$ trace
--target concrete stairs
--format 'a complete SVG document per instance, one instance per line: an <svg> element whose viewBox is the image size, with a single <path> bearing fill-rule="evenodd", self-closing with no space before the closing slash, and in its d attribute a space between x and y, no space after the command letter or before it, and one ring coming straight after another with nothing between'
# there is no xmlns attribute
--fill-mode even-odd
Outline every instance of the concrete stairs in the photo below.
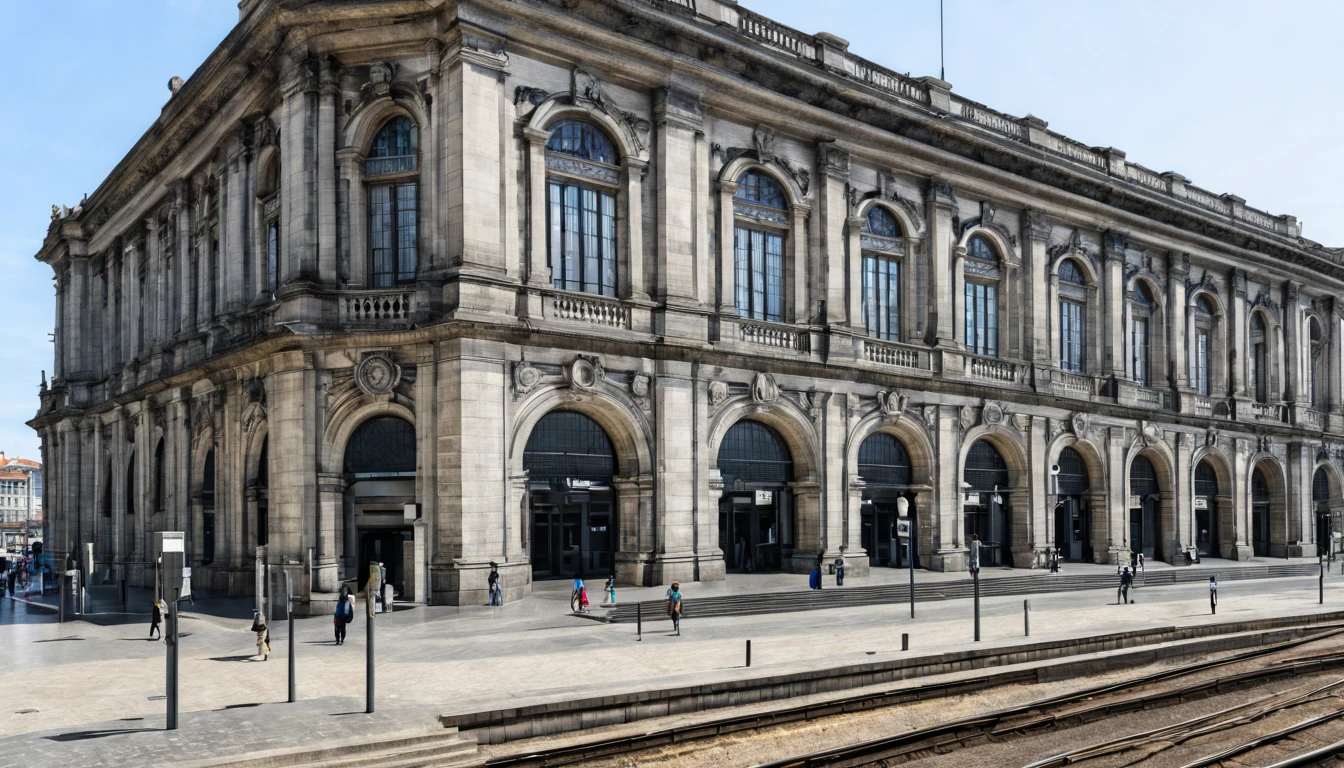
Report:
<svg viewBox="0 0 1344 768"><path fill-rule="evenodd" d="M216 761L195 762L184 764L183 768L449 768L478 763L478 744L473 737L462 737L456 728L446 728L441 731L384 740L353 741L316 749L286 750L252 753Z"/></svg>
<svg viewBox="0 0 1344 768"><path fill-rule="evenodd" d="M825 587L821 590L810 590L717 596L696 598L694 592L684 593L684 618L701 618L752 615L888 604L909 603L909 584L884 584L869 586ZM1136 579L1136 587L1206 582L1212 574L1221 582L1237 580L1313 576L1320 570L1316 562L1260 566L1176 568L1156 570ZM1021 595L1084 590L1117 590L1119 579L1115 574L1088 574L1078 575L1037 573L1030 575L980 579L981 597ZM921 583L916 573L915 602L971 598L975 592L970 575L960 580ZM643 620L667 620L662 600L621 604L600 618L610 622L635 622L638 605L642 606Z"/></svg>

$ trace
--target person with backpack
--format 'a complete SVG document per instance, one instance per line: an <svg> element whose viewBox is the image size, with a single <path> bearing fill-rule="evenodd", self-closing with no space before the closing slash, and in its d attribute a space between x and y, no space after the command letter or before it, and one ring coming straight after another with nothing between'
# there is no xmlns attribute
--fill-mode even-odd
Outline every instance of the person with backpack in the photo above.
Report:
<svg viewBox="0 0 1344 768"><path fill-rule="evenodd" d="M489 563L491 570L487 578L489 593L489 606L502 606L504 601L497 564L493 561Z"/></svg>
<svg viewBox="0 0 1344 768"><path fill-rule="evenodd" d="M342 645L347 633L347 627L354 617L354 607L352 601L348 599L349 593L347 587L343 586L335 608L334 619L335 645Z"/></svg>
<svg viewBox="0 0 1344 768"><path fill-rule="evenodd" d="M683 608L681 589L678 581L674 581L668 594L668 600L666 608L667 613L672 620L674 629L674 636L680 636L680 620Z"/></svg>
<svg viewBox="0 0 1344 768"><path fill-rule="evenodd" d="M260 656L262 661L266 661L270 652L269 631L264 618L260 611L254 609L254 618L251 629L256 635L257 655Z"/></svg>
<svg viewBox="0 0 1344 768"><path fill-rule="evenodd" d="M1133 572L1126 566L1121 574L1119 591L1118 592L1119 604L1125 605L1130 603L1128 593L1133 584L1134 579Z"/></svg>
<svg viewBox="0 0 1344 768"><path fill-rule="evenodd" d="M587 607L589 602L581 573L575 576L573 584L573 591L571 597L571 608L573 612L580 613L588 613Z"/></svg>

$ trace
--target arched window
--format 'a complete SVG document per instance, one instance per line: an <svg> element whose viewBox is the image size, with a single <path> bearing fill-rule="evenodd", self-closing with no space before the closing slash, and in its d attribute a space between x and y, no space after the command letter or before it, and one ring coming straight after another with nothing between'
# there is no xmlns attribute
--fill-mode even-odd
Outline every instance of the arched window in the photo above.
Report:
<svg viewBox="0 0 1344 768"><path fill-rule="evenodd" d="M600 425L582 413L567 411L552 411L541 418L532 430L524 451L524 467L532 479L564 478L608 482L616 472L615 450L609 437Z"/></svg>
<svg viewBox="0 0 1344 768"><path fill-rule="evenodd" d="M1057 483L1057 493L1061 496L1073 496L1082 494L1088 491L1090 487L1090 479L1086 465L1080 454L1073 447L1064 447L1061 451L1057 460L1060 470Z"/></svg>
<svg viewBox="0 0 1344 768"><path fill-rule="evenodd" d="M161 512L166 509L165 479L165 444L161 438L156 445L154 460L154 511Z"/></svg>
<svg viewBox="0 0 1344 768"><path fill-rule="evenodd" d="M1249 363L1249 380L1250 388L1257 403L1268 403L1269 394L1268 355L1268 339L1263 315L1259 312L1252 312L1249 337L1250 356Z"/></svg>
<svg viewBox="0 0 1344 768"><path fill-rule="evenodd" d="M986 493L993 492L995 488L1004 489L1008 488L1010 483L1007 465L1001 454L991 442L982 439L973 444L968 453L963 473L963 481L970 486L969 490Z"/></svg>
<svg viewBox="0 0 1344 768"><path fill-rule="evenodd" d="M1160 489L1156 469L1148 458L1144 456L1136 456L1133 461L1130 470L1130 495L1142 498L1159 493Z"/></svg>
<svg viewBox="0 0 1344 768"><path fill-rule="evenodd" d="M900 266L898 258L900 244L901 230L894 216L882 207L874 205L868 209L861 241L863 252L863 301L866 330L871 337L889 340L900 340Z"/></svg>
<svg viewBox="0 0 1344 768"><path fill-rule="evenodd" d="M999 257L995 250L984 237L977 235L971 238L967 246L967 258L964 263L965 280L965 336L967 349L977 354L998 357L998 308L997 285L1000 276Z"/></svg>
<svg viewBox="0 0 1344 768"><path fill-rule="evenodd" d="M414 476L416 469L416 442L414 425L399 417L378 417L365 422L352 434L344 453L344 470L358 479L395 476Z"/></svg>
<svg viewBox="0 0 1344 768"><path fill-rule="evenodd" d="M1192 374L1192 384L1200 395L1207 396L1211 395L1211 363L1213 331L1215 320L1215 312L1207 296L1201 293L1196 299L1192 312L1194 325L1194 348L1191 362Z"/></svg>
<svg viewBox="0 0 1344 768"><path fill-rule="evenodd" d="M1131 309L1130 344L1130 375L1134 381L1145 386L1151 386L1151 330L1155 307L1153 296L1145 281L1140 280L1135 283L1134 298Z"/></svg>
<svg viewBox="0 0 1344 768"><path fill-rule="evenodd" d="M205 506L213 508L213 504L215 495L215 453L213 448L208 450L204 463L202 477L202 499Z"/></svg>
<svg viewBox="0 0 1344 768"><path fill-rule="evenodd" d="M1313 475L1312 490L1312 500L1316 503L1328 502L1330 498L1330 489L1329 478L1325 467L1318 467Z"/></svg>
<svg viewBox="0 0 1344 768"><path fill-rule="evenodd" d="M1061 262L1059 269L1060 338L1060 365L1063 370L1078 372L1083 369L1085 346L1085 336L1086 284L1082 271L1072 259Z"/></svg>
<svg viewBox="0 0 1344 768"><path fill-rule="evenodd" d="M267 436L263 441L258 461L257 479L256 534L256 546L267 546L269 538L269 512L268 508L269 464L269 437Z"/></svg>
<svg viewBox="0 0 1344 768"><path fill-rule="evenodd" d="M281 159L278 153L272 156L262 177L261 196L262 218L265 241L264 245L266 257L265 272L265 283L266 295L273 299L278 288L281 251L280 226Z"/></svg>
<svg viewBox="0 0 1344 768"><path fill-rule="evenodd" d="M734 424L725 435L718 453L718 466L726 487L730 488L739 480L745 483L786 483L793 480L791 455L785 443L774 429L759 422L744 420Z"/></svg>
<svg viewBox="0 0 1344 768"><path fill-rule="evenodd" d="M1323 358L1325 351L1320 324L1313 317L1309 322L1309 353L1307 387L1307 401L1313 407L1319 409L1324 408L1326 404L1324 396L1328 387L1325 375L1327 367Z"/></svg>
<svg viewBox="0 0 1344 768"><path fill-rule="evenodd" d="M617 238L616 234L617 194L620 176L619 161L614 144L606 134L592 124L576 120L565 120L553 126L546 147L546 163L548 174L548 247L553 286L558 289L615 297L617 293Z"/></svg>
<svg viewBox="0 0 1344 768"><path fill-rule="evenodd" d="M1195 476L1194 495L1200 497L1215 497L1219 494L1219 490L1216 470L1208 460L1202 460L1196 469Z"/></svg>
<svg viewBox="0 0 1344 768"><path fill-rule="evenodd" d="M890 486L899 487L911 485L911 464L907 451L901 442L895 436L885 433L875 433L867 438L860 446L858 460L858 474L860 479L869 486Z"/></svg>
<svg viewBox="0 0 1344 768"><path fill-rule="evenodd" d="M764 173L749 170L740 176L734 198L734 209L736 220L734 236L735 264L735 306L739 316L782 323L784 302L784 239L789 223L785 195L776 181Z"/></svg>
<svg viewBox="0 0 1344 768"><path fill-rule="evenodd" d="M369 282L372 287L387 287L415 282L418 258L418 126L407 116L397 116L387 121L376 135L365 163L369 219Z"/></svg>
<svg viewBox="0 0 1344 768"><path fill-rule="evenodd" d="M112 517L112 513L113 505L112 501L113 489L112 464L110 460L105 464L105 476L103 486L102 502L101 507L102 516L108 518Z"/></svg>

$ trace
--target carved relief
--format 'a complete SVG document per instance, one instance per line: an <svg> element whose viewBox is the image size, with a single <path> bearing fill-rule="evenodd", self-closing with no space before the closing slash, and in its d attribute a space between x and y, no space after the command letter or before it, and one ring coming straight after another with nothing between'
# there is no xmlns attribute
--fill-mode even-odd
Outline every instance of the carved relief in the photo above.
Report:
<svg viewBox="0 0 1344 768"><path fill-rule="evenodd" d="M1072 417L1071 424L1074 435L1080 438L1085 437L1090 427L1091 419L1090 415L1082 412L1077 412Z"/></svg>
<svg viewBox="0 0 1344 768"><path fill-rule="evenodd" d="M976 416L976 409L970 406L962 406L960 409L959 422L962 429L969 429L975 424Z"/></svg>
<svg viewBox="0 0 1344 768"><path fill-rule="evenodd" d="M758 404L767 404L772 403L779 397L779 389L773 377L767 373L757 373L751 385L751 395L754 402Z"/></svg>
<svg viewBox="0 0 1344 768"><path fill-rule="evenodd" d="M895 423L901 419L908 404L909 396L905 394L890 392L878 392L877 397L877 402L884 421Z"/></svg>
<svg viewBox="0 0 1344 768"><path fill-rule="evenodd" d="M541 379L541 372L526 361L515 363L513 373L515 392L519 395L525 395L534 389L539 383Z"/></svg>
<svg viewBox="0 0 1344 768"><path fill-rule="evenodd" d="M722 381L713 381L709 383L709 394L710 404L715 407L720 406L727 398L729 394L729 389L727 383Z"/></svg>
<svg viewBox="0 0 1344 768"><path fill-rule="evenodd" d="M1024 413L1018 413L1013 415L1014 422L1020 432L1025 435L1030 427L1031 419L1031 415Z"/></svg>
<svg viewBox="0 0 1344 768"><path fill-rule="evenodd" d="M583 357L578 357L565 367L566 378L571 387L584 390L592 389L600 381L602 374L600 364Z"/></svg>
<svg viewBox="0 0 1344 768"><path fill-rule="evenodd" d="M1216 426L1211 426L1206 430L1205 441L1205 445L1211 447L1215 447L1218 445L1219 437L1219 431Z"/></svg>
<svg viewBox="0 0 1344 768"><path fill-rule="evenodd" d="M386 355L379 353L366 356L356 367L354 376L357 386L366 394L371 396L390 395L401 378L401 368Z"/></svg>
<svg viewBox="0 0 1344 768"><path fill-rule="evenodd" d="M1004 412L1002 406L994 402L990 402L985 404L981 411L981 415L983 423L990 426L995 426L1001 424L1004 418Z"/></svg>

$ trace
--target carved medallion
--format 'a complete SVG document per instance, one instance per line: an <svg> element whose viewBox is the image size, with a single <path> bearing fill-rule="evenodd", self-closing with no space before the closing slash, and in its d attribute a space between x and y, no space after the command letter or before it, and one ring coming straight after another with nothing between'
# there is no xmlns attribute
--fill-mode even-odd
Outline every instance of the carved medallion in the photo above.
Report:
<svg viewBox="0 0 1344 768"><path fill-rule="evenodd" d="M1004 412L1002 407L996 403L990 403L986 404L982 409L981 414L984 424L993 426L1001 424L1004 417Z"/></svg>
<svg viewBox="0 0 1344 768"><path fill-rule="evenodd" d="M643 374L635 374L631 380L630 387L632 395L638 399L644 399L649 395L650 387L650 376Z"/></svg>
<svg viewBox="0 0 1344 768"><path fill-rule="evenodd" d="M1090 415L1080 412L1076 412L1072 417L1072 429L1075 437L1084 438L1090 426Z"/></svg>
<svg viewBox="0 0 1344 768"><path fill-rule="evenodd" d="M963 429L970 429L975 423L976 414L974 408L970 406L964 406L960 408L960 424Z"/></svg>
<svg viewBox="0 0 1344 768"><path fill-rule="evenodd" d="M359 388L367 394L373 396L390 394L400 380L401 374L401 368L386 355L382 354L373 354L364 358L355 368L355 380Z"/></svg>
<svg viewBox="0 0 1344 768"><path fill-rule="evenodd" d="M515 392L520 395L526 394L536 387L541 378L541 373L528 362L524 361L515 364L514 371L514 382Z"/></svg>
<svg viewBox="0 0 1344 768"><path fill-rule="evenodd" d="M580 357L570 363L566 369L567 378L571 386L577 389L587 390L593 388L598 383L600 376L599 368L591 361L586 358Z"/></svg>
<svg viewBox="0 0 1344 768"><path fill-rule="evenodd" d="M893 392L879 392L877 396L878 405L884 421L895 422L900 420L908 404L909 396Z"/></svg>

